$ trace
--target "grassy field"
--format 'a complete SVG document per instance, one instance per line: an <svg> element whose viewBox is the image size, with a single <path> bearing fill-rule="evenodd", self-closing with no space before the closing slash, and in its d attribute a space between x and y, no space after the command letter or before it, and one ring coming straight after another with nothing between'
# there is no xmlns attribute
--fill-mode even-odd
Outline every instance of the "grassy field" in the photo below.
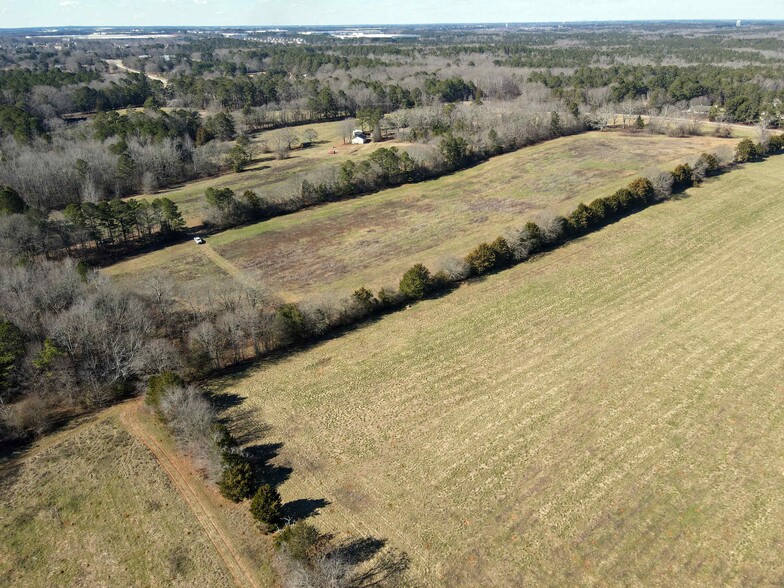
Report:
<svg viewBox="0 0 784 588"><path fill-rule="evenodd" d="M781 189L784 156L732 172L519 267L464 286L443 298L427 301L342 336L215 385L246 400L237 410L252 410L271 427L270 440L283 443L277 460L294 471L281 488L284 500L323 499L330 503L314 521L325 531L377 536L410 553L414 573L429 586L635 586L774 586L784 582L784 388L781 375L784 368L784 200Z"/></svg>
<svg viewBox="0 0 784 588"><path fill-rule="evenodd" d="M182 283L208 274L217 275L234 274L292 301L331 292L347 294L364 284L375 289L395 283L410 265L419 261L431 265L448 255L464 255L482 240L491 240L512 226L520 226L541 211L570 212L579 202L610 194L650 167L669 168L720 146L734 146L738 139L724 140L708 137L677 139L658 136L595 132L551 141L494 158L476 167L428 182L391 189L352 200L329 204L213 235L201 253L216 252L226 263L204 266L207 255L190 270L194 246L187 244L132 259L106 269L107 273L131 284L150 267L161 267L174 272ZM183 264L182 254L190 260Z"/></svg>
<svg viewBox="0 0 784 588"><path fill-rule="evenodd" d="M379 147L400 146L404 144L393 141L385 141L379 144L371 143L364 145L344 145L341 130L344 121L300 125L289 127L294 133L302 133L306 128L317 131L318 137L313 147L299 148L296 141L288 159L277 160L273 153L257 153L253 163L240 173L228 173L217 177L191 182L182 187L161 191L143 198L167 197L177 203L188 225L195 226L202 223L206 208L203 196L208 188L230 188L239 194L248 189L255 190L262 195L277 184L283 183L298 174L311 171L317 168L337 165L348 159L360 160ZM271 130L260 133L252 138L252 142L259 150L259 145L274 136L280 130ZM337 153L330 153L333 148Z"/></svg>
<svg viewBox="0 0 784 588"><path fill-rule="evenodd" d="M0 585L20 587L81 586L185 586L226 587L235 585L218 554L194 515L148 449L127 432L114 416L91 423L56 443L43 439L50 445L25 461L15 475L5 473L0 492Z"/></svg>

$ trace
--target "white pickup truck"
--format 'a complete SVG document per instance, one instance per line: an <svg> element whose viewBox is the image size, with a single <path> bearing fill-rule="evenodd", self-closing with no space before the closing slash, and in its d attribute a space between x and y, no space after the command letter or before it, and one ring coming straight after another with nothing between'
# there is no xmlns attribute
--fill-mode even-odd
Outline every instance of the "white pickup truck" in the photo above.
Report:
<svg viewBox="0 0 784 588"><path fill-rule="evenodd" d="M204 239L202 237L198 236L197 236L192 239L194 240L196 244L200 245L205 243Z"/></svg>

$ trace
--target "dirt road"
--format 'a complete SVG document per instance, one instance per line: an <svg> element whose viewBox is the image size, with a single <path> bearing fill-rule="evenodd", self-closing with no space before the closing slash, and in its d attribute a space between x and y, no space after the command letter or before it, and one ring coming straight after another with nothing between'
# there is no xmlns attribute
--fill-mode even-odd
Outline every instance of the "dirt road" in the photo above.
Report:
<svg viewBox="0 0 784 588"><path fill-rule="evenodd" d="M130 73L142 73L152 80L159 81L164 85L164 87L168 85L168 79L163 76L156 74L151 74L146 72L142 72L138 70L130 68L124 65L121 60L117 59L108 59L104 61L110 65Z"/></svg>
<svg viewBox="0 0 784 588"><path fill-rule="evenodd" d="M186 502L206 533L234 579L237 585L243 588L250 587L260 588L253 566L236 547L225 526L225 522L215 514L218 498L209 495L198 475L187 461L180 456L169 452L160 444L154 433L148 430L138 418L138 413L141 403L137 401L123 405L120 415L121 422L127 431L147 447L154 455L173 483L178 492Z"/></svg>

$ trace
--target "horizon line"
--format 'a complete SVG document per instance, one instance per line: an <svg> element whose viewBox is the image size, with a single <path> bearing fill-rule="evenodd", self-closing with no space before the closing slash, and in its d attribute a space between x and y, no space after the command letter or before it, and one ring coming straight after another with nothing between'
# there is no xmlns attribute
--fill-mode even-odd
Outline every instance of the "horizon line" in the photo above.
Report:
<svg viewBox="0 0 784 588"><path fill-rule="evenodd" d="M212 25L194 24L98 24L64 25L48 24L14 27L0 27L0 31L31 30L56 27L60 29L79 28L184 28L219 29L250 28L310 28L314 27L329 28L352 27L393 27L416 26L469 26L492 25L508 26L515 25L568 25L591 24L615 24L628 23L632 24L685 23L735 23L739 21L749 23L784 23L784 18L761 19L757 18L741 18L734 18L712 19L708 18L684 19L619 19L538 21L485 21L443 22L355 23L321 24L271 24L267 23L253 24Z"/></svg>

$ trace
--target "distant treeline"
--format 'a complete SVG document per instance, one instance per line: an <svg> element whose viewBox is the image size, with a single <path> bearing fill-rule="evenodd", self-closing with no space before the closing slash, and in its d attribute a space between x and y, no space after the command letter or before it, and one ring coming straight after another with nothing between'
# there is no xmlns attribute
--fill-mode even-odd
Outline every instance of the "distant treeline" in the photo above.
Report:
<svg viewBox="0 0 784 588"><path fill-rule="evenodd" d="M714 113L725 112L729 120L750 123L758 122L764 112L771 125L776 126L780 124L779 114L784 114L781 103L784 98L784 89L767 89L757 82L763 74L781 75L781 70L774 72L756 67L735 68L705 65L684 67L644 65L640 66L617 65L609 67L581 67L571 74L542 71L532 73L529 80L542 83L553 91L558 98L579 103L586 102L585 90L606 87L610 87L609 101L617 103L627 100L645 99L652 107L704 97L715 107Z"/></svg>

